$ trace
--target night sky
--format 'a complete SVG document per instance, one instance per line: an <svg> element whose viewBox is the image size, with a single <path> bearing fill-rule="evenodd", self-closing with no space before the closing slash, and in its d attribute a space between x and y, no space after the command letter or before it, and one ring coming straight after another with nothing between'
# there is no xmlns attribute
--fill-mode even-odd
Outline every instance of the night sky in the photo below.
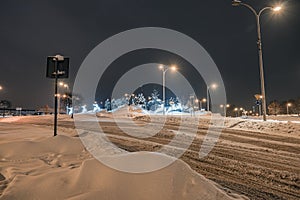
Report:
<svg viewBox="0 0 300 200"><path fill-rule="evenodd" d="M129 29L141 27L162 27L172 29L184 33L199 42L209 53L219 68L226 88L228 103L249 107L254 103L254 95L260 92L259 71L256 40L257 36L254 15L247 9L243 7L231 7L231 0L211 0L207 1L193 0L188 1L168 0L122 0L64 1L60 0L36 1L31 0L23 1L1 1L0 14L0 61L0 85L4 88L0 93L0 99L6 99L11 101L14 107L20 106L24 108L34 109L46 105L53 106L53 80L46 78L46 57L59 53L71 57L70 78L65 80L71 87L81 63L90 51L101 42L113 35ZM284 7L281 13L275 15L270 12L265 12L261 19L263 43L267 101L275 100L285 100L300 97L300 0L282 0L244 0L258 9L283 1ZM143 64L148 61L163 62L169 61L182 63L178 58L174 58L166 53L146 52L136 52L135 56L130 55L134 63L139 59ZM199 90L205 96L205 84L201 82ZM129 56L125 64L131 66ZM108 73L112 81L115 76ZM121 58L118 62L122 65ZM191 82L196 81L192 77Z"/></svg>

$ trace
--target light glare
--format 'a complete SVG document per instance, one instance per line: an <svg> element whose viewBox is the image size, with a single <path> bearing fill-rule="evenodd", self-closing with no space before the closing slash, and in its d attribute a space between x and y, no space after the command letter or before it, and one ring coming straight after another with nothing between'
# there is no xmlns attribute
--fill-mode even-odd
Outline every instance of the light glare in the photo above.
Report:
<svg viewBox="0 0 300 200"><path fill-rule="evenodd" d="M174 71L178 70L177 69L177 68L174 64L172 67L171 65L171 70Z"/></svg>
<svg viewBox="0 0 300 200"><path fill-rule="evenodd" d="M277 12L281 10L283 8L281 6L277 6L273 8L273 11Z"/></svg>
<svg viewBox="0 0 300 200"><path fill-rule="evenodd" d="M217 88L217 84L212 84L211 87L212 89L216 89Z"/></svg>

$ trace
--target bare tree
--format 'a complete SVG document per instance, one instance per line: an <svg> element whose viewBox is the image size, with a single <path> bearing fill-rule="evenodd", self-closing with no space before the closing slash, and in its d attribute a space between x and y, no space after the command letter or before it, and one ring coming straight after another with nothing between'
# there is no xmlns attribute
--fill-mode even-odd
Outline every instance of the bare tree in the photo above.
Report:
<svg viewBox="0 0 300 200"><path fill-rule="evenodd" d="M271 102L268 106L269 114L273 115L277 116L276 115L281 113L282 109L280 105L280 103L275 100Z"/></svg>
<svg viewBox="0 0 300 200"><path fill-rule="evenodd" d="M0 108L5 109L11 108L12 105L10 101L6 100L1 100L0 103Z"/></svg>

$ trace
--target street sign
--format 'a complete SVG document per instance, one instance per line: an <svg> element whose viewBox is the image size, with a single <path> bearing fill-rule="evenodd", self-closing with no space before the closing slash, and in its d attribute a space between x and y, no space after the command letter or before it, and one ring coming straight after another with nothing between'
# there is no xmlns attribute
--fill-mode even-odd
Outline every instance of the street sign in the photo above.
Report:
<svg viewBox="0 0 300 200"><path fill-rule="evenodd" d="M54 58L53 56L49 56L48 58L47 56L47 72L46 77L49 78L55 78L56 76L56 69L55 71L56 66L55 66L57 63L57 78L68 78L69 74L69 58L64 57L63 60L59 60Z"/></svg>
<svg viewBox="0 0 300 200"><path fill-rule="evenodd" d="M61 78L68 78L69 70L69 58L65 58L64 56L60 55L57 55L53 56L48 56L47 59L47 72L46 76L49 78L51 78L55 79L54 98L54 136L58 135L57 134L57 125L58 105L58 79Z"/></svg>

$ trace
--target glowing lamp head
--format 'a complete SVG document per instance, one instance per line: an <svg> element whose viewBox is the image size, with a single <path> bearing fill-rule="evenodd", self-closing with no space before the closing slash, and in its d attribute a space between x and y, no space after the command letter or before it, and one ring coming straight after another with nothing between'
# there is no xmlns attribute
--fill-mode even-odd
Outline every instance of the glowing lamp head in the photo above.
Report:
<svg viewBox="0 0 300 200"><path fill-rule="evenodd" d="M240 5L242 2L238 0L233 0L232 2L232 6L240 6Z"/></svg>
<svg viewBox="0 0 300 200"><path fill-rule="evenodd" d="M202 102L206 102L207 101L204 97L202 100Z"/></svg>
<svg viewBox="0 0 300 200"><path fill-rule="evenodd" d="M212 84L211 87L212 89L216 89L217 88L217 84Z"/></svg>
<svg viewBox="0 0 300 200"><path fill-rule="evenodd" d="M163 70L164 69L164 65L160 64L162 65L159 65L159 69Z"/></svg>
<svg viewBox="0 0 300 200"><path fill-rule="evenodd" d="M277 6L273 8L273 11L277 12L283 9L282 8L281 6Z"/></svg>
<svg viewBox="0 0 300 200"><path fill-rule="evenodd" d="M172 67L171 65L171 70L174 71L178 70L177 69L177 68L174 64Z"/></svg>
<svg viewBox="0 0 300 200"><path fill-rule="evenodd" d="M293 105L290 103L288 103L287 106L290 107Z"/></svg>

